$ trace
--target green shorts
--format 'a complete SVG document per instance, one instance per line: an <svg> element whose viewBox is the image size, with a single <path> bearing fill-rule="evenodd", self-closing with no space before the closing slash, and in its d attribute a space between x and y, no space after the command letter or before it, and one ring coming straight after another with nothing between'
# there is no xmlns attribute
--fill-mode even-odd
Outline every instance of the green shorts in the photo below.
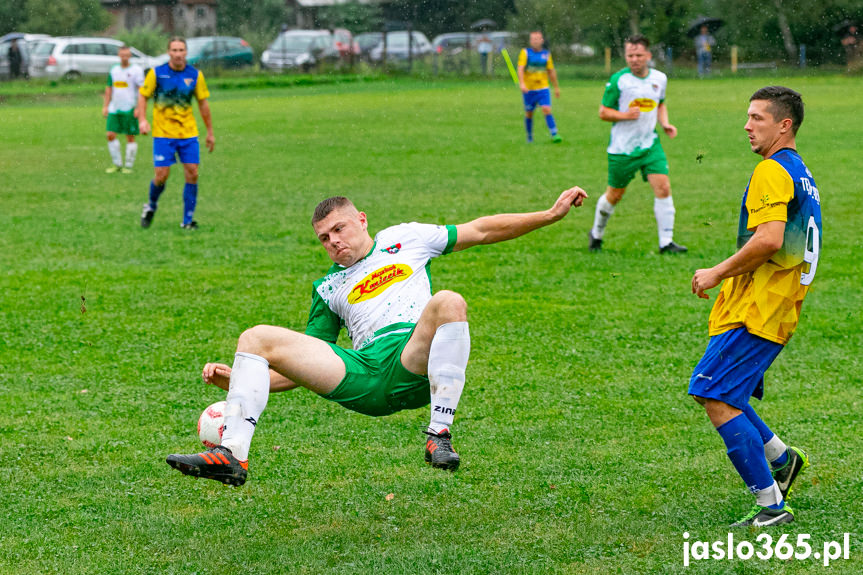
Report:
<svg viewBox="0 0 863 575"><path fill-rule="evenodd" d="M343 379L335 390L327 394L320 394L326 399L337 402L346 408L369 416L382 416L391 414L401 410L423 407L431 403L428 377L410 372L401 364L400 356L414 330L383 336L358 351L343 348L334 344L329 345L345 363L346 373Z"/></svg>
<svg viewBox="0 0 863 575"><path fill-rule="evenodd" d="M647 181L648 174L669 174L668 162L658 138L650 149L644 150L632 155L618 154L608 154L608 186L615 188L626 188L639 170L641 171L643 180Z"/></svg>
<svg viewBox="0 0 863 575"><path fill-rule="evenodd" d="M106 127L106 131L120 134L135 135L139 135L139 126L138 121L134 116L134 111L122 112L110 113L107 118Z"/></svg>

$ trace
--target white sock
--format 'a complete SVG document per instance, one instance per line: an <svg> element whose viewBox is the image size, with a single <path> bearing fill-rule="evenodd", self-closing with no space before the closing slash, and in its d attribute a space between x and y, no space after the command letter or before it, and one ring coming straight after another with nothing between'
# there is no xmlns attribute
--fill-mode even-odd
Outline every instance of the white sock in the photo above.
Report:
<svg viewBox="0 0 863 575"><path fill-rule="evenodd" d="M232 369L228 394L226 400L225 416L222 445L229 448L237 459L242 461L247 460L251 442L257 421L267 405L270 381L268 361L262 357L237 351Z"/></svg>
<svg viewBox="0 0 863 575"><path fill-rule="evenodd" d="M119 139L115 139L108 142L108 147L111 159L114 165L121 168L123 164L121 154L121 145Z"/></svg>
<svg viewBox="0 0 863 575"><path fill-rule="evenodd" d="M772 438L764 445L765 457L769 462L773 462L786 452L787 448L786 444L774 434Z"/></svg>
<svg viewBox="0 0 863 575"><path fill-rule="evenodd" d="M663 247L672 242L675 217L675 210L672 197L670 196L666 198L655 198L654 207L654 212L658 227L659 247Z"/></svg>
<svg viewBox="0 0 863 575"><path fill-rule="evenodd" d="M138 145L136 142L131 142L126 144L125 161L125 167L130 169L133 167L136 156Z"/></svg>
<svg viewBox="0 0 863 575"><path fill-rule="evenodd" d="M596 239L602 239L608 221L614 210L614 206L609 202L604 193L599 199L596 206L594 223L591 232L592 237Z"/></svg>
<svg viewBox="0 0 863 575"><path fill-rule="evenodd" d="M452 426L455 412L463 390L465 381L465 373L470 351L470 336L467 322L451 322L438 327L430 347L428 367L431 395L431 419L429 425L429 430L438 433Z"/></svg>
<svg viewBox="0 0 863 575"><path fill-rule="evenodd" d="M763 506L778 505L783 502L783 498L779 489L778 485L775 480L771 487L756 492L757 505Z"/></svg>

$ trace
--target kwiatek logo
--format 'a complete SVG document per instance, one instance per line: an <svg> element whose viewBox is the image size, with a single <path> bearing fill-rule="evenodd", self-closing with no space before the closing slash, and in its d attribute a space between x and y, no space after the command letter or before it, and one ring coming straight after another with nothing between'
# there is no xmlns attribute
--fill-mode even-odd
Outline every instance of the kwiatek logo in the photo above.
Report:
<svg viewBox="0 0 863 575"><path fill-rule="evenodd" d="M655 101L649 98L637 98L630 102L628 108L638 107L641 112L649 112L655 109L657 105Z"/></svg>
<svg viewBox="0 0 863 575"><path fill-rule="evenodd" d="M401 243L397 243L393 245L386 248L382 248L380 251L384 252L384 251L392 255L396 254L400 251L401 247Z"/></svg>
<svg viewBox="0 0 863 575"><path fill-rule="evenodd" d="M408 265L402 264L392 264L379 269L366 276L353 288L348 297L348 304L354 304L371 299L379 295L388 288L391 284L405 280L412 274L412 270Z"/></svg>

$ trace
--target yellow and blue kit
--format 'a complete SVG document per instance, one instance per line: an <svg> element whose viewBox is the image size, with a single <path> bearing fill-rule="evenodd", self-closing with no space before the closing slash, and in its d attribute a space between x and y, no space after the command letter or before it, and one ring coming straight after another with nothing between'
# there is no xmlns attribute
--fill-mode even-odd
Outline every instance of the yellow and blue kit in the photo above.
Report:
<svg viewBox="0 0 863 575"><path fill-rule="evenodd" d="M203 74L195 68L187 65L182 71L173 70L167 63L148 71L143 85L140 89L140 93L147 98L154 97L153 137L158 138L187 139L199 136L192 106L192 99L203 100L210 97Z"/></svg>
<svg viewBox="0 0 863 575"><path fill-rule="evenodd" d="M797 326L803 300L815 275L821 247L822 231L820 196L811 173L795 150L785 148L758 164L752 175L743 197L739 222L738 247L742 247L750 239L758 225L771 221L785 221L786 225L782 247L770 260L751 272L728 279L724 283L711 312L709 323L709 335L714 336L738 327L744 327L752 334L782 345L786 344Z"/></svg>

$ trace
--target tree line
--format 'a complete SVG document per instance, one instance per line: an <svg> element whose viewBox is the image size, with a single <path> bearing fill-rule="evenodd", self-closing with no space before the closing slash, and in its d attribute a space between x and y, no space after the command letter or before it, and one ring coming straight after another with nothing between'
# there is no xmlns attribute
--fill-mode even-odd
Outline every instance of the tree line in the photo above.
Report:
<svg viewBox="0 0 863 575"><path fill-rule="evenodd" d="M747 61L766 60L796 62L801 44L806 46L808 60L813 64L842 62L842 48L834 27L845 20L863 23L863 2L856 0L570 0L563 2L538 0L393 0L378 4L351 2L317 9L315 26L323 28L345 27L355 33L380 30L408 22L431 37L440 33L470 30L471 24L481 19L492 19L498 27L522 33L541 28L552 47L578 43L620 50L624 39L632 33L644 33L655 44L673 49L675 56L691 54L692 44L686 33L689 23L700 15L721 17L726 24L714 34L717 40L716 58L726 57L732 45L738 46L740 58ZM111 17L98 0L14 0L0 3L0 34L12 31L66 35L97 33L111 26ZM295 22L295 15L284 0L219 0L219 34L244 36L255 45L275 36L283 25Z"/></svg>

